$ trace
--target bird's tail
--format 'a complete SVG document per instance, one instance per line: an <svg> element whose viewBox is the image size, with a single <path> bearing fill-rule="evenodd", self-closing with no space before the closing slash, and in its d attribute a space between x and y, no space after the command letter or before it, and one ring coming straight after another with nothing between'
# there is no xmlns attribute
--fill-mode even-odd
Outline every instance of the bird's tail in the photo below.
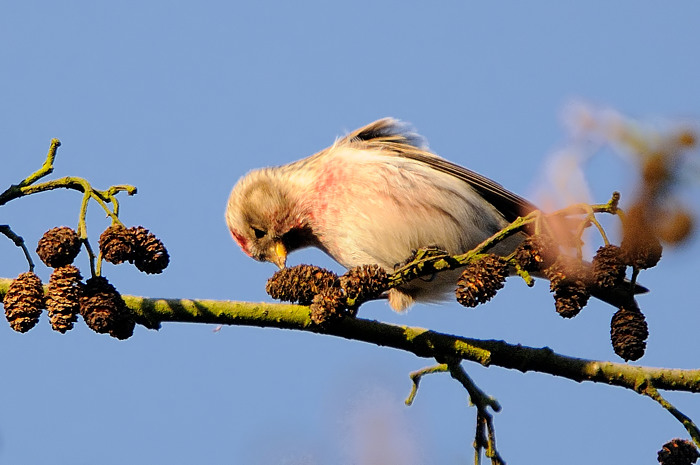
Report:
<svg viewBox="0 0 700 465"><path fill-rule="evenodd" d="M649 289L637 283L632 284L628 279L620 285L612 288L604 288L594 287L591 291L592 296L615 307L620 307L631 300L637 295L649 292Z"/></svg>

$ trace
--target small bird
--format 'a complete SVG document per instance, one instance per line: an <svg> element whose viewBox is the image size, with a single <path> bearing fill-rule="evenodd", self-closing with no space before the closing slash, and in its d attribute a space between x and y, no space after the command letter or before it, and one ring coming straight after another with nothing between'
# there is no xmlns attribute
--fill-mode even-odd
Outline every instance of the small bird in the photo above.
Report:
<svg viewBox="0 0 700 465"><path fill-rule="evenodd" d="M356 130L337 140L329 147L307 158L282 166L254 170L240 179L231 191L226 210L226 221L233 238L247 255L259 261L269 261L284 269L288 253L304 247L318 247L346 268L375 263L391 273L397 264L404 262L418 249L433 246L452 254L467 252L517 218L536 210L534 205L486 177L448 161L431 152L424 138L412 131L409 126L393 118L384 118ZM459 269L428 279L418 279L388 292L389 305L396 311L405 310L416 301L435 302L445 299L454 290ZM501 255L511 253L526 235L519 233L498 244L489 251Z"/></svg>

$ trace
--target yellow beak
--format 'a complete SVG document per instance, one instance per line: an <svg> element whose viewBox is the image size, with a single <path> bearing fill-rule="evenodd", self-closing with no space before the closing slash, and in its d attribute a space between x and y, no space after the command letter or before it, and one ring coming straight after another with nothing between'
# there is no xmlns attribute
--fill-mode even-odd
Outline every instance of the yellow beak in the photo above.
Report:
<svg viewBox="0 0 700 465"><path fill-rule="evenodd" d="M280 242L276 242L273 246L270 252L271 262L277 265L281 269L285 268L286 263L287 251L284 245Z"/></svg>

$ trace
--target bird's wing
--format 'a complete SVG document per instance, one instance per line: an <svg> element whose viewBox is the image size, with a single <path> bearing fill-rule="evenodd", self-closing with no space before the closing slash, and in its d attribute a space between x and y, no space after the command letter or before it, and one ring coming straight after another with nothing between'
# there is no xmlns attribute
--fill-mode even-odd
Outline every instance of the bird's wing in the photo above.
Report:
<svg viewBox="0 0 700 465"><path fill-rule="evenodd" d="M430 152L424 139L419 135L411 131L407 125L392 118L385 118L374 122L351 133L342 139L336 142L336 146L340 144L357 145L364 148L378 149L399 157L416 160L438 171L449 174L467 183L480 195L491 204L510 222L537 209L537 207L523 198L511 192L492 180L475 172L448 161Z"/></svg>

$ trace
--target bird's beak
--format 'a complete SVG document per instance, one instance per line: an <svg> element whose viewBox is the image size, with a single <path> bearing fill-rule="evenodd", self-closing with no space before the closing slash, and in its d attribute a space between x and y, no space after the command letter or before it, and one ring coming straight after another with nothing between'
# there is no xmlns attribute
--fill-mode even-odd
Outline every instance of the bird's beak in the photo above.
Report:
<svg viewBox="0 0 700 465"><path fill-rule="evenodd" d="M287 250L282 242L275 242L271 248L270 252L271 262L277 265L280 269L284 269L286 264Z"/></svg>

